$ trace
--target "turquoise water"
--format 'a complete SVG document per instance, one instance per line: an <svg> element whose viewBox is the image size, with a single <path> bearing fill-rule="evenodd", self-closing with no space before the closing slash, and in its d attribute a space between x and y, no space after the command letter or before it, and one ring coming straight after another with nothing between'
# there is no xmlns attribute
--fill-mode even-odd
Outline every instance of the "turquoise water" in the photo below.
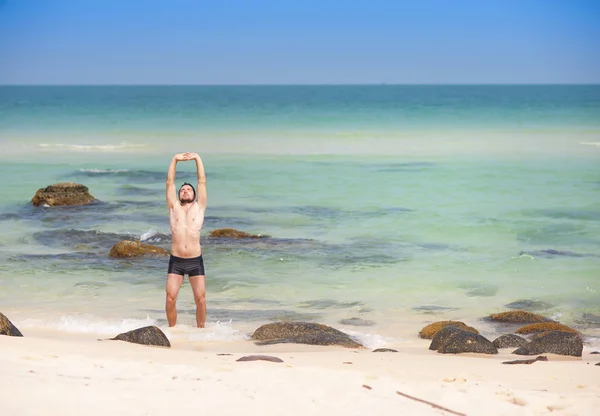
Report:
<svg viewBox="0 0 600 416"><path fill-rule="evenodd" d="M283 319L308 319L336 326L374 345L410 340L423 324L437 319L461 319L491 333L497 330L479 318L506 309L509 303L522 300L542 302L537 311L583 330L593 341L600 333L600 90L598 86L244 86L235 87L0 87L0 161L0 306L21 329L38 326L77 332L111 333L150 323L166 326L163 308L167 259L108 260L109 248L122 238L134 238L169 248L170 238L163 190L166 170L173 153L190 150L201 154L207 171L209 202L202 240L207 272L208 327L194 331L193 300L187 282L179 295L180 328L169 334L202 341L239 339L263 323ZM85 184L101 203L81 208L32 208L29 201L39 188L64 180ZM225 226L272 237L255 241L221 241L207 238L209 231ZM194 177L193 165L179 164L178 183ZM365 326L350 325L350 318L360 318Z"/></svg>

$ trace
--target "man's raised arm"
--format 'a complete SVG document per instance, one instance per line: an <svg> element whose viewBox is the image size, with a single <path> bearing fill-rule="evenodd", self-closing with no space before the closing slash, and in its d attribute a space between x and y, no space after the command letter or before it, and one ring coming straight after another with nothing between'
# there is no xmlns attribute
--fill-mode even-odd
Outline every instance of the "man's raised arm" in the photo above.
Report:
<svg viewBox="0 0 600 416"><path fill-rule="evenodd" d="M186 160L186 155L189 153L182 153L174 155L174 156L170 163L168 170L166 182L166 198L167 204L169 208L173 207L177 201L176 189L175 185L176 169L176 165L178 161Z"/></svg>
<svg viewBox="0 0 600 416"><path fill-rule="evenodd" d="M197 186L197 201L200 206L204 209L206 208L207 200L206 178L203 163L199 155L195 153L190 153L190 159L195 159L197 168L198 183Z"/></svg>

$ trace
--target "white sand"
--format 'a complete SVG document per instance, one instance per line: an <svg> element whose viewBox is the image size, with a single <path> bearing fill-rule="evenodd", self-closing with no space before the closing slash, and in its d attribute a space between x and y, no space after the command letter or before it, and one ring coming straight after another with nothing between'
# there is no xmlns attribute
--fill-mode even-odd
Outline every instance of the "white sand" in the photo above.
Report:
<svg viewBox="0 0 600 416"><path fill-rule="evenodd" d="M75 335L39 332L22 337L0 336L0 415L162 415L175 414L234 415L447 415L454 414L399 395L397 391L437 404L458 413L473 415L600 415L600 366L595 366L600 357L585 350L583 359L546 355L550 361L524 365L503 365L501 361L532 358L512 355L505 349L497 356L461 355L443 355L427 349L429 341L420 340L411 346L392 346L400 353L374 353L370 350L352 350L339 347L316 347L301 345L277 345L260 347L248 341L186 345L176 344L171 348L150 347L118 341L98 341L93 335ZM261 361L235 362L237 358L251 354L271 355L284 359L283 363Z"/></svg>

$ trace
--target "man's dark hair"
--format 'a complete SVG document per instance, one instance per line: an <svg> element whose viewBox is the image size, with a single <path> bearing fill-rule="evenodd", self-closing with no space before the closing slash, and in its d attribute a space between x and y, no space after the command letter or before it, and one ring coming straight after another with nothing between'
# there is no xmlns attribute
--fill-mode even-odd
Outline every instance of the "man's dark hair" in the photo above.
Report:
<svg viewBox="0 0 600 416"><path fill-rule="evenodd" d="M181 190L182 187L183 189L183 186L187 185L191 187L193 191L194 195L194 201L196 198L196 191L193 185L187 182L184 182L181 186L179 190L179 194Z"/></svg>

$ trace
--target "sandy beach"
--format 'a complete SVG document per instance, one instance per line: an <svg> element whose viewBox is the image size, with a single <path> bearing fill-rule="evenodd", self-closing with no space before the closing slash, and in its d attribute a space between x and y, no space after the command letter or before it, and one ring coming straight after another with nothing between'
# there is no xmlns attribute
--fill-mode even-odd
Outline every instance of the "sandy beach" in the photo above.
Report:
<svg viewBox="0 0 600 416"><path fill-rule="evenodd" d="M174 343L171 348L151 347L119 341L99 341L94 335L70 334L42 331L30 331L23 337L0 336L0 369L0 413L4 415L103 415L107 414L148 415L178 414L193 411L216 415L250 414L273 415L329 414L342 415L396 415L400 414L443 415L461 414L470 415L596 415L600 400L600 355L589 354L594 350L585 347L582 359L547 355L549 361L523 365L502 365L503 361L533 357L512 356L509 350L503 350L496 356L483 356L475 354L444 355L428 350L429 340L417 340L410 345L392 346L398 353L290 344L258 346L250 341L222 343ZM240 357L254 354L279 357L283 363L264 361L237 362Z"/></svg>

